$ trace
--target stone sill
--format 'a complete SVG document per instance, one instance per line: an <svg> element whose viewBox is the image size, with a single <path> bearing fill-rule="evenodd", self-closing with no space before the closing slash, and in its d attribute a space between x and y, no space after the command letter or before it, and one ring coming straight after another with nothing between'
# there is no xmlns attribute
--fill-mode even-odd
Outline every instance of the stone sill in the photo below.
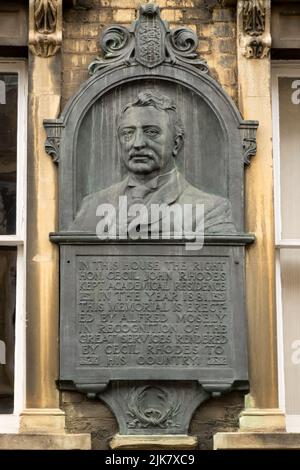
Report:
<svg viewBox="0 0 300 470"><path fill-rule="evenodd" d="M233 449L300 449L300 433L274 432L238 432L234 433L227 432L229 433L217 433L214 437L214 450Z"/></svg>
<svg viewBox="0 0 300 470"><path fill-rule="evenodd" d="M110 440L110 448L114 450L166 450L171 449L176 450L192 450L196 448L197 444L197 438L193 436L183 435L123 435L117 434Z"/></svg>
<svg viewBox="0 0 300 470"><path fill-rule="evenodd" d="M0 449L4 450L91 450L91 438L90 434L67 434L63 433L57 434L28 434L21 433L17 434L0 434Z"/></svg>

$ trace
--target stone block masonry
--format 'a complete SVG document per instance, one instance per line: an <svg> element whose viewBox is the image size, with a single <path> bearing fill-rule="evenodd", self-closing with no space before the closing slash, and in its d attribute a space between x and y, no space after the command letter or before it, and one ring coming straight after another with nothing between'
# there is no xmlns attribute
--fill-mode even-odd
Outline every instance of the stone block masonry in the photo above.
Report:
<svg viewBox="0 0 300 470"><path fill-rule="evenodd" d="M235 9L227 7L222 9L218 0L157 0L156 4L160 6L163 19L167 20L172 28L187 27L195 31L199 38L198 52L208 63L211 73L220 83L232 98L237 102L237 89L236 26ZM74 94L84 80L88 78L87 66L100 52L99 42L98 40L102 30L107 26L113 24L121 24L128 27L136 17L136 10L144 0L94 0L89 2L90 8L86 10L65 7L64 11L62 56L63 60L63 73L62 106L66 103L67 99Z"/></svg>

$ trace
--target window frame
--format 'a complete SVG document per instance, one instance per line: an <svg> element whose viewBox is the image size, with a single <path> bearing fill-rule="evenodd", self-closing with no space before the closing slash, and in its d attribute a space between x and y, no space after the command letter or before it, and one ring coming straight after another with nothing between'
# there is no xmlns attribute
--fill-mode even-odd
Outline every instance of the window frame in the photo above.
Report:
<svg viewBox="0 0 300 470"><path fill-rule="evenodd" d="M0 58L0 73L18 73L18 99L17 122L17 177L16 218L16 235L0 235L0 247L5 246L16 247L17 251L16 301L15 338L14 381L14 409L12 414L0 414L0 432L11 433L18 432L20 413L24 410L25 404L26 382L26 340L25 336L26 316L26 270L25 266L26 254L26 224L27 190L27 108L28 92L27 63L25 59L8 59Z"/></svg>
<svg viewBox="0 0 300 470"><path fill-rule="evenodd" d="M273 61L271 70L272 100L273 142L273 160L274 190L275 228L275 258L276 280L276 300L277 322L277 351L278 373L278 388L279 408L283 410L286 414L285 373L283 308L282 301L281 266L280 259L281 249L300 249L300 238L296 239L282 238L281 209L280 147L280 126L279 103L279 77L291 77L300 78L300 61ZM286 415L286 426L288 432L300 432L300 415Z"/></svg>

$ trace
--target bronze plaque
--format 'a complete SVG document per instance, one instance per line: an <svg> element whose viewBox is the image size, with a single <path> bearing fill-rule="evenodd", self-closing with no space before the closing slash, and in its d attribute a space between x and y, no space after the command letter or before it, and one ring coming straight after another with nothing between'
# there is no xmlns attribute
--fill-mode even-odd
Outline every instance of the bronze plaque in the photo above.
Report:
<svg viewBox="0 0 300 470"><path fill-rule="evenodd" d="M104 383L112 379L186 379L195 379L204 382L216 379L232 384L236 377L240 377L240 368L245 369L241 376L246 379L246 357L243 352L245 340L242 310L237 307L243 303L243 258L239 252L242 248L220 247L205 247L200 253L187 251L184 243L139 243L116 243L93 246L63 246L62 273L65 280L62 293L62 331L67 334L63 341L68 343L68 352L64 349L62 355L62 379L67 380L75 376L77 382L93 382ZM239 341L233 341L235 328Z"/></svg>

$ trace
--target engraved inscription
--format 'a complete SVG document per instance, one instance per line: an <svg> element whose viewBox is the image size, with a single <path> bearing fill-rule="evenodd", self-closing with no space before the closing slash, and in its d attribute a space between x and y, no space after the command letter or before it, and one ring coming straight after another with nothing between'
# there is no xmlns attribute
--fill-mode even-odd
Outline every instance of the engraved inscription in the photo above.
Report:
<svg viewBox="0 0 300 470"><path fill-rule="evenodd" d="M230 307L230 291L229 286L230 274L228 257L205 256L199 259L189 256L162 256L158 258L154 256L122 256L117 258L110 256L82 256L77 256L76 266L77 288L77 364L81 366L120 367L124 366L157 368L166 367L230 367L232 318Z"/></svg>

